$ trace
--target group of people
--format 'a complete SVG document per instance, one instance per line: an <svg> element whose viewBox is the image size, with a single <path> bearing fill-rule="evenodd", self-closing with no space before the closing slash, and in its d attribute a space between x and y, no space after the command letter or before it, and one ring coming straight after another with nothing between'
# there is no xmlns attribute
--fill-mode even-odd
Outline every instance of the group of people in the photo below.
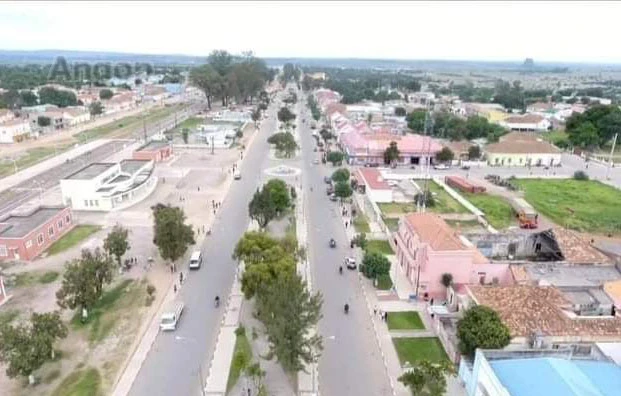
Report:
<svg viewBox="0 0 621 396"><path fill-rule="evenodd" d="M379 313L379 317L382 321L386 322L388 317L388 312L382 310L375 307L374 310L374 315L378 315Z"/></svg>

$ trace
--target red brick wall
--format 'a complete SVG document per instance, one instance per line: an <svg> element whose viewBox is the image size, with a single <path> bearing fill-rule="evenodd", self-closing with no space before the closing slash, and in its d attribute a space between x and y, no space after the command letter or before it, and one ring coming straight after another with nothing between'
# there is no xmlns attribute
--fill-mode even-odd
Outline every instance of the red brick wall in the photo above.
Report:
<svg viewBox="0 0 621 396"><path fill-rule="evenodd" d="M70 208L65 208L47 222L20 239L16 239L0 238L0 245L6 245L9 256L0 257L0 260L5 259L12 260L16 258L13 253L13 249L17 249L20 260L24 260L28 261L34 259L65 234L74 226L73 217ZM38 236L43 233L43 242L39 245ZM53 227L53 235L49 236L49 228ZM62 220L62 228L59 228L59 221ZM31 245L26 247L27 241L31 241ZM69 217L69 223L65 222L68 215Z"/></svg>
<svg viewBox="0 0 621 396"><path fill-rule="evenodd" d="M165 160L172 155L172 147L165 147L155 151L136 151L132 154L133 159L140 160L152 160L156 162L164 161Z"/></svg>

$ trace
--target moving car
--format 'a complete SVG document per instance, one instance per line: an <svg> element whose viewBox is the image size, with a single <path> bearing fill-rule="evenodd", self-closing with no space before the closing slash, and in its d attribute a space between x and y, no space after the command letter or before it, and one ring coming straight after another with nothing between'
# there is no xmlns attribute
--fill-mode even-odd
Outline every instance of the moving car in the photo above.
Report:
<svg viewBox="0 0 621 396"><path fill-rule="evenodd" d="M434 169L439 170L445 170L449 169L449 166L445 164L436 164L438 165L434 165Z"/></svg>
<svg viewBox="0 0 621 396"><path fill-rule="evenodd" d="M169 304L164 311L161 316L160 323L160 329L163 331L172 331L176 330L179 321L184 309L184 304L181 300L176 300L169 303Z"/></svg>
<svg viewBox="0 0 621 396"><path fill-rule="evenodd" d="M234 179L236 180L240 180L241 178L241 174L239 170L235 170L234 175Z"/></svg>
<svg viewBox="0 0 621 396"><path fill-rule="evenodd" d="M336 246L336 242L335 240L331 238L329 242L329 244L331 248L335 248Z"/></svg>
<svg viewBox="0 0 621 396"><path fill-rule="evenodd" d="M351 270L355 270L357 267L356 263L355 258L351 257L346 257L344 261L345 266L349 269Z"/></svg>
<svg viewBox="0 0 621 396"><path fill-rule="evenodd" d="M315 158L313 161L313 164L319 164L319 159Z"/></svg>
<svg viewBox="0 0 621 396"><path fill-rule="evenodd" d="M200 251L194 251L191 256L189 263L189 269L200 269L202 262L202 255Z"/></svg>

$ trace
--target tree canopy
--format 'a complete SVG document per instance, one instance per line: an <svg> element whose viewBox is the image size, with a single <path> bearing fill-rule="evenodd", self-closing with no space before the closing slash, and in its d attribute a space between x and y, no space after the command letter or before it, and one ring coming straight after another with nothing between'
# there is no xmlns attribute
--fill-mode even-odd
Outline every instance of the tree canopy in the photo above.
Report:
<svg viewBox="0 0 621 396"><path fill-rule="evenodd" d="M278 111L277 116L279 121L285 123L295 120L296 116L288 107L283 107Z"/></svg>
<svg viewBox="0 0 621 396"><path fill-rule="evenodd" d="M329 151L326 157L328 162L332 163L333 167L341 164L345 156L343 152L339 151Z"/></svg>
<svg viewBox="0 0 621 396"><path fill-rule="evenodd" d="M361 270L366 277L372 279L376 279L383 275L388 275L391 266L390 262L383 254L376 252L366 252L363 259Z"/></svg>
<svg viewBox="0 0 621 396"><path fill-rule="evenodd" d="M454 157L454 153L447 147L443 147L436 155L435 157L437 161L444 162L448 162L452 161Z"/></svg>
<svg viewBox="0 0 621 396"><path fill-rule="evenodd" d="M334 188L334 193L337 197L342 198L347 198L353 195L353 191L350 184L350 183L343 181L337 181Z"/></svg>
<svg viewBox="0 0 621 396"><path fill-rule="evenodd" d="M99 95L100 99L105 100L110 99L112 98L114 94L113 94L112 90L108 89L102 89L99 93Z"/></svg>
<svg viewBox="0 0 621 396"><path fill-rule="evenodd" d="M467 310L457 324L457 336L459 340L459 348L462 354L473 357L477 348L488 349L501 349L508 345L511 339L509 330L494 310L486 306L478 305Z"/></svg>
<svg viewBox="0 0 621 396"><path fill-rule="evenodd" d="M43 87L38 91L39 99L40 103L45 104L52 104L62 108L69 106L75 106L77 103L77 98L73 92L66 90L61 90L51 87Z"/></svg>
<svg viewBox="0 0 621 396"><path fill-rule="evenodd" d="M60 289L56 292L57 304L62 308L90 310L101 297L103 292L103 285L111 282L114 274L113 263L110 257L106 255L98 248L93 251L86 249L82 250L81 257L66 263L62 283Z"/></svg>
<svg viewBox="0 0 621 396"><path fill-rule="evenodd" d="M575 113L566 120L566 131L572 144L576 146L585 148L594 147L599 147L606 144L613 138L614 134L621 130L621 110L615 105L594 105L581 114Z"/></svg>
<svg viewBox="0 0 621 396"><path fill-rule="evenodd" d="M119 224L116 224L107 236L104 241L104 248L109 255L115 257L119 268L121 265L121 261L122 257L127 251L130 247L128 239L128 233L130 232Z"/></svg>
<svg viewBox="0 0 621 396"><path fill-rule="evenodd" d="M333 181L338 182L349 182L350 178L350 173L348 169L346 168L340 168L333 172L333 173L331 177Z"/></svg>
<svg viewBox="0 0 621 396"><path fill-rule="evenodd" d="M398 161L400 152L399 153L398 145L396 141L391 141L389 145L384 152L384 163L387 164L391 164L394 162Z"/></svg>
<svg viewBox="0 0 621 396"><path fill-rule="evenodd" d="M445 361L438 363L432 363L426 359L418 362L414 362L412 367L397 379L411 390L412 394L418 396L444 396L447 391L446 375L454 375L454 370L450 363Z"/></svg>
<svg viewBox="0 0 621 396"><path fill-rule="evenodd" d="M194 233L190 225L185 224L186 217L184 211L178 207L173 207L169 205L157 204L152 209L154 217L154 243L157 247L161 257L166 260L174 262L183 256L186 252L189 246L195 244Z"/></svg>
<svg viewBox="0 0 621 396"><path fill-rule="evenodd" d="M271 135L268 139L268 143L274 144L276 150L287 158L289 158L294 155L298 147L294 137L291 133L287 132L279 132Z"/></svg>

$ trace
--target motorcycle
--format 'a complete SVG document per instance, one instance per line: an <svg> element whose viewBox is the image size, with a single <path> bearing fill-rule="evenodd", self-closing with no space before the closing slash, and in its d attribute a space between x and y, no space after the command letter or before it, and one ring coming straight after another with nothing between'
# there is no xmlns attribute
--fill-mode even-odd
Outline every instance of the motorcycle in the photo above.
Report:
<svg viewBox="0 0 621 396"><path fill-rule="evenodd" d="M348 314L349 310L349 306L350 305L346 304L344 306L344 313L347 314Z"/></svg>
<svg viewBox="0 0 621 396"><path fill-rule="evenodd" d="M216 308L218 308L220 304L220 300L219 296L216 296L215 301L214 303Z"/></svg>
<svg viewBox="0 0 621 396"><path fill-rule="evenodd" d="M342 266L339 266L339 274L342 275L343 271L343 270Z"/></svg>

